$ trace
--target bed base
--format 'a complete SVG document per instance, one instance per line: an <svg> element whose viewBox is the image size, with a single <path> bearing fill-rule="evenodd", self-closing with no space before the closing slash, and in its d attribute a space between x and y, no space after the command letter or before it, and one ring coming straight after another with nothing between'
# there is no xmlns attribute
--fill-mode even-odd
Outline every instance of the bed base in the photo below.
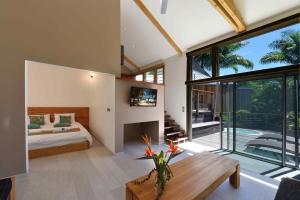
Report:
<svg viewBox="0 0 300 200"><path fill-rule="evenodd" d="M86 142L74 143L76 144L70 144L56 147L42 148L44 149L29 150L29 159L31 159L48 156L60 154L69 152L73 152L82 150L89 149L90 146L88 141L84 141Z"/></svg>

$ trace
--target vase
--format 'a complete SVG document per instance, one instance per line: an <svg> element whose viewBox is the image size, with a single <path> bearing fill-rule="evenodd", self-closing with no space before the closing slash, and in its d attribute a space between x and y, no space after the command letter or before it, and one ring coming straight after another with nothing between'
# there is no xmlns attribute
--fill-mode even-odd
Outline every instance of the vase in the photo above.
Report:
<svg viewBox="0 0 300 200"><path fill-rule="evenodd" d="M157 193L157 199L159 199L161 195L162 195L164 190L167 183L171 178L172 177L172 173L170 168L168 164L164 163L163 164L157 165L156 170L155 168L156 173L155 180L155 186Z"/></svg>

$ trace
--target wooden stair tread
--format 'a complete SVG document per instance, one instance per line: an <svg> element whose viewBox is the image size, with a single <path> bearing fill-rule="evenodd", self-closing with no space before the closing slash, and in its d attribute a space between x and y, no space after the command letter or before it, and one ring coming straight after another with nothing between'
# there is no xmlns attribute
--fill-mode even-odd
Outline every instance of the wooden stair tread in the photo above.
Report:
<svg viewBox="0 0 300 200"><path fill-rule="evenodd" d="M178 135L182 132L173 132L169 133L165 133L166 136L177 135Z"/></svg>
<svg viewBox="0 0 300 200"><path fill-rule="evenodd" d="M175 120L173 119L166 119L165 122L171 122L169 121L175 122Z"/></svg>
<svg viewBox="0 0 300 200"><path fill-rule="evenodd" d="M176 123L176 119L175 121L165 110L165 124L164 122L165 127L164 128L165 132L164 134L166 143L167 142L171 142L176 143L185 142L188 138L186 135L184 129L183 131L179 124Z"/></svg>
<svg viewBox="0 0 300 200"><path fill-rule="evenodd" d="M167 141L171 142L172 141L174 143L184 142L189 139L186 137L182 138L172 139L167 139Z"/></svg>
<svg viewBox="0 0 300 200"><path fill-rule="evenodd" d="M164 127L164 129L170 129L174 127L171 126L168 126Z"/></svg>

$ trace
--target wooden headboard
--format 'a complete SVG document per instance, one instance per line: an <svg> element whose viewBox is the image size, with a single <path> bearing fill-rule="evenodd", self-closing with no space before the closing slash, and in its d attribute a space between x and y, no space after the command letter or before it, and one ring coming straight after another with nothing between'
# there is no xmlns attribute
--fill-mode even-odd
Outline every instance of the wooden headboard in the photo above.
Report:
<svg viewBox="0 0 300 200"><path fill-rule="evenodd" d="M89 130L89 107L28 107L28 115L35 115L50 114L50 121L53 122L54 120L54 114L56 113L60 114L61 113L75 113L75 120L81 124L88 130Z"/></svg>

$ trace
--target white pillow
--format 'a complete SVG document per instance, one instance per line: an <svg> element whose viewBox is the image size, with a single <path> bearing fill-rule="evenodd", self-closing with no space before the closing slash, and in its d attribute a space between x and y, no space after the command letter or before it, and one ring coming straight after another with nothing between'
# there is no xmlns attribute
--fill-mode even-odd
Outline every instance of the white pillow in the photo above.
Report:
<svg viewBox="0 0 300 200"><path fill-rule="evenodd" d="M43 114L44 118L44 125L46 125L51 124L50 119L50 114L45 114L44 116ZM42 115L27 115L27 119L26 122L27 120L27 125L31 124L30 123L30 121L29 116L40 116Z"/></svg>
<svg viewBox="0 0 300 200"><path fill-rule="evenodd" d="M59 123L60 119L60 116L71 116L71 123L75 123L75 113L64 113L62 114L54 114L54 124L55 124Z"/></svg>

